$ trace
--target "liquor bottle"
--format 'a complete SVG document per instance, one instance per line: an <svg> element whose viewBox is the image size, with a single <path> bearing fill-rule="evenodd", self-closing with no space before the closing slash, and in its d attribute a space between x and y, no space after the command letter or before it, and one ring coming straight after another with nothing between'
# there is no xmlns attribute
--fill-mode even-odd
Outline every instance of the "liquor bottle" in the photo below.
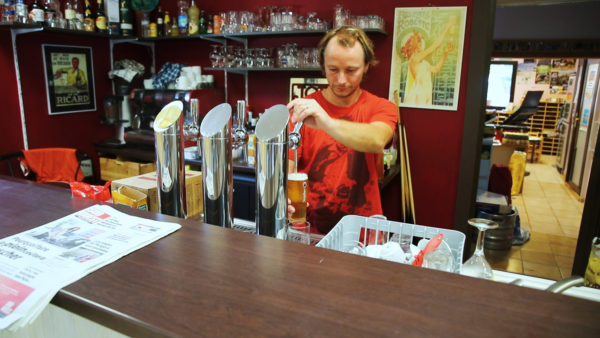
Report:
<svg viewBox="0 0 600 338"><path fill-rule="evenodd" d="M163 34L162 36L168 36L170 35L171 25L172 25L170 16L168 11L165 11L164 19Z"/></svg>
<svg viewBox="0 0 600 338"><path fill-rule="evenodd" d="M67 21L67 28L73 30L77 29L77 25L75 21L76 20L75 9L73 8L73 4L71 0L65 0L64 4L64 8L65 18Z"/></svg>
<svg viewBox="0 0 600 338"><path fill-rule="evenodd" d="M177 17L173 17L173 22L170 28L169 33L170 36L178 36L180 35L178 21Z"/></svg>
<svg viewBox="0 0 600 338"><path fill-rule="evenodd" d="M14 23L16 19L15 12L15 5L14 0L5 0L4 3L4 7L2 15L2 22L9 23Z"/></svg>
<svg viewBox="0 0 600 338"><path fill-rule="evenodd" d="M156 21L157 27L157 36L162 37L160 36L164 36L164 25L165 15L162 10L161 6L158 6Z"/></svg>
<svg viewBox="0 0 600 338"><path fill-rule="evenodd" d="M89 31L91 32L95 31L95 20L93 15L92 12L89 0L85 0L85 7L84 14L83 27L85 31Z"/></svg>
<svg viewBox="0 0 600 338"><path fill-rule="evenodd" d="M82 6L81 0L70 0L72 1L72 5L75 12L76 21L78 30L82 30L83 28L84 14L84 6Z"/></svg>
<svg viewBox="0 0 600 338"><path fill-rule="evenodd" d="M24 0L17 0L15 7L16 17L16 22L21 23L27 23L27 7Z"/></svg>
<svg viewBox="0 0 600 338"><path fill-rule="evenodd" d="M188 7L187 0L179 0L178 5L179 12L177 17L178 27L178 35L187 35L188 31Z"/></svg>
<svg viewBox="0 0 600 338"><path fill-rule="evenodd" d="M213 34L214 31L213 26L213 19L212 21L213 16L211 14L207 14L206 19L207 26L206 33L209 34Z"/></svg>
<svg viewBox="0 0 600 338"><path fill-rule="evenodd" d="M104 8L102 0L97 0L97 6L95 23L97 32L102 33L106 33L107 31L107 18L104 12Z"/></svg>
<svg viewBox="0 0 600 338"><path fill-rule="evenodd" d="M189 23L188 27L188 33L189 35L198 34L199 32L199 10L197 6L196 5L194 0L192 0L190 6L188 10L188 19Z"/></svg>
<svg viewBox="0 0 600 338"><path fill-rule="evenodd" d="M31 6L29 13L30 22L35 23L43 23L44 21L44 8L40 1L41 0L34 0L34 1Z"/></svg>
<svg viewBox="0 0 600 338"><path fill-rule="evenodd" d="M148 12L144 12L140 22L141 32L140 37L144 37L145 38L149 37L149 29L150 21Z"/></svg>
<svg viewBox="0 0 600 338"><path fill-rule="evenodd" d="M213 18L213 33L216 34L220 34L221 32L221 28L222 20L220 15L216 14L215 14Z"/></svg>
<svg viewBox="0 0 600 338"><path fill-rule="evenodd" d="M204 10L202 10L200 14L199 23L199 33L202 34L206 34L207 32L207 24L206 22Z"/></svg>
<svg viewBox="0 0 600 338"><path fill-rule="evenodd" d="M129 0L120 0L120 28L122 36L133 36L133 27L131 17L131 11L129 3Z"/></svg>
<svg viewBox="0 0 600 338"><path fill-rule="evenodd" d="M52 2L52 0L46 0L44 4L44 24L48 26L53 26L54 24L54 20L56 17L56 11Z"/></svg>

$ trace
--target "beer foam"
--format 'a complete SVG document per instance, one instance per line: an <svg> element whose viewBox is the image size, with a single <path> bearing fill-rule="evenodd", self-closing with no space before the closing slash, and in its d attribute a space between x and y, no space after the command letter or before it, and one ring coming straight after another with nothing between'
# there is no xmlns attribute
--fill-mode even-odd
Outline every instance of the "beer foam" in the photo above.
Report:
<svg viewBox="0 0 600 338"><path fill-rule="evenodd" d="M309 180L308 179L308 175L305 173L288 173L288 180L297 181Z"/></svg>

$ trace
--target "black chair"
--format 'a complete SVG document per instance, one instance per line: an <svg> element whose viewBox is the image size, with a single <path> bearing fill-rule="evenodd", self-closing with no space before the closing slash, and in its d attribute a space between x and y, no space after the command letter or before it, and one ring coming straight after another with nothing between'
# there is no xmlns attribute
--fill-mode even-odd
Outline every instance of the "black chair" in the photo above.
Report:
<svg viewBox="0 0 600 338"><path fill-rule="evenodd" d="M543 91L528 91L520 107L505 120L499 127L503 129L513 129L527 131L530 127L523 125L530 117L536 113L538 108L539 102L543 94Z"/></svg>

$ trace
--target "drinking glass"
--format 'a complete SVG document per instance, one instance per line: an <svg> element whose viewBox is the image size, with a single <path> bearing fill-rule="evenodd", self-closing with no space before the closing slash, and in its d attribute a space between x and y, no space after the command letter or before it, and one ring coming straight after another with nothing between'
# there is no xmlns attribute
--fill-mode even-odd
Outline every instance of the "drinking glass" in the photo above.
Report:
<svg viewBox="0 0 600 338"><path fill-rule="evenodd" d="M209 55L209 58L211 62L211 66L214 67L219 67L220 63L220 58L221 60L222 56L219 50L220 45L211 45L212 49L212 50Z"/></svg>
<svg viewBox="0 0 600 338"><path fill-rule="evenodd" d="M485 258L484 251L484 241L485 231L491 229L496 229L499 225L495 222L487 219L479 218L473 218L468 220L468 223L478 229L478 234L476 248L472 256L463 264L461 274L479 278L490 279L493 277L493 272L491 267Z"/></svg>
<svg viewBox="0 0 600 338"><path fill-rule="evenodd" d="M310 223L305 221L297 221L289 220L288 225L286 239L290 241L301 243L303 244L310 245Z"/></svg>

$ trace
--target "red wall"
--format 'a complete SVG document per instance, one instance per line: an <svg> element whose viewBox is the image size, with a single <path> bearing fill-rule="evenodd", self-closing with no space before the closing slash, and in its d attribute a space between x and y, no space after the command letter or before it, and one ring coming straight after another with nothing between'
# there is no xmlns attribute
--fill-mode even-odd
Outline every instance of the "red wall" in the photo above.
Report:
<svg viewBox="0 0 600 338"><path fill-rule="evenodd" d="M19 108L17 83L12 53L11 32L7 29L0 29L0 40L2 44L0 51L0 68L2 71L2 79L0 82L0 93L2 93L2 106L3 121L0 125L0 154L5 154L14 152L23 148L23 140L21 132L21 121ZM8 168L4 163L0 163L0 174L8 174Z"/></svg>
<svg viewBox="0 0 600 338"><path fill-rule="evenodd" d="M83 38L42 33L36 33L20 39L20 57L27 60L22 64L25 91L27 120L31 147L55 145L74 146L85 150L92 149L92 142L109 137L112 131L99 124L102 96L111 93L109 80L105 77L109 67L108 42L101 38ZM461 80L461 88L457 111L444 111L404 108L402 112L407 131L417 220L418 224L451 228L453 224L465 105L467 73L468 68L472 10L472 0L436 1L435 6L468 6ZM64 44L65 39L69 39L69 44L91 46L94 51L95 77L98 112L73 114L49 117L47 113L45 87L42 77L43 69L41 62L41 42ZM232 9L256 11L258 6L267 5L282 6L291 5L302 14L315 10L319 17L332 20L334 3L341 3L354 14L376 14L385 18L388 36L372 35L379 64L371 69L370 75L363 84L363 88L379 96L387 97L390 72L394 8L430 6L426 1L381 1L365 10L365 2L356 0L330 2L306 0L299 6L297 1L288 0L272 1L257 0L253 1L231 0L227 2L200 2L199 7L209 13ZM274 104L287 102L290 76L318 77L317 73L255 72L249 75L249 104L255 112L261 112ZM211 42L195 39L180 41L165 41L156 43L156 64L157 72L165 61L171 61L208 67ZM249 47L276 47L293 40L303 46L315 46L319 37L250 39ZM393 219L397 219L399 206L398 182L393 182L384 192L384 213ZM231 74L229 78L229 102L244 98L244 85L242 76ZM176 0L162 1L163 8L174 14L176 5ZM222 74L216 72L217 85L223 86ZM11 63L6 61L4 54L0 63ZM19 109L15 99L13 109ZM10 116L19 116L17 111Z"/></svg>

